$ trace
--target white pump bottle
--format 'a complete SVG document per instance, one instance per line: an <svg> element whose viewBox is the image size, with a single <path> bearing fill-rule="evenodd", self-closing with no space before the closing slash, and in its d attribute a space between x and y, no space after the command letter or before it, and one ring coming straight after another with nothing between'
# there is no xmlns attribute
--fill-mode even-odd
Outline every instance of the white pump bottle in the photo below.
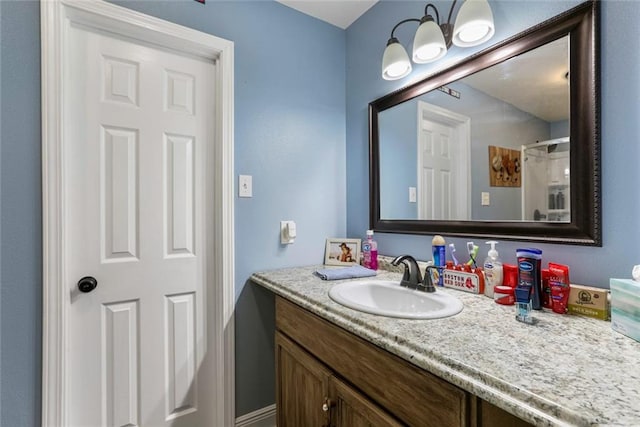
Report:
<svg viewBox="0 0 640 427"><path fill-rule="evenodd" d="M491 245L491 249L488 251L488 255L484 263L484 271L486 279L484 296L493 298L495 286L500 286L503 282L503 266L499 256L498 251L494 248L498 241L487 241L486 244Z"/></svg>

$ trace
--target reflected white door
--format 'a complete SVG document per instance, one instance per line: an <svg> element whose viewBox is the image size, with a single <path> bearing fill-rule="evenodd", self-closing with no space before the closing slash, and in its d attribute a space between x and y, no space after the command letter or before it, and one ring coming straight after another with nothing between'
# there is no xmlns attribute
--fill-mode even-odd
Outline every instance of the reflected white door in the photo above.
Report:
<svg viewBox="0 0 640 427"><path fill-rule="evenodd" d="M70 105L64 113L72 131L65 137L64 186L68 202L65 215L66 253L66 276L74 279L68 284L71 301L68 317L67 416L70 426L209 426L214 424L213 384L216 380L214 352L206 346L216 325L207 320L213 292L206 292L211 283L213 206L211 202L213 153L213 90L214 64L83 28L71 27L68 78L77 84L64 89ZM86 294L79 291L75 281L84 276L94 276L98 287Z"/></svg>
<svg viewBox="0 0 640 427"><path fill-rule="evenodd" d="M452 159L452 138L454 133L451 126L424 120L419 138L419 172L418 191L420 195L419 200L419 219L434 220L452 219L453 205L452 195L454 190L452 186L455 173L455 165Z"/></svg>
<svg viewBox="0 0 640 427"><path fill-rule="evenodd" d="M469 209L470 205L470 174L469 157L470 143L469 136L470 122L469 118L436 106L420 101L418 111L418 141L417 166L418 218L424 220L466 220L470 219Z"/></svg>

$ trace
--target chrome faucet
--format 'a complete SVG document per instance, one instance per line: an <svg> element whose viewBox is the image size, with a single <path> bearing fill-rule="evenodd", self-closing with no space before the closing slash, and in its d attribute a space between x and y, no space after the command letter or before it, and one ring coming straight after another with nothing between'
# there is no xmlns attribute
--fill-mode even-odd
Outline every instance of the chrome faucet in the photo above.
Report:
<svg viewBox="0 0 640 427"><path fill-rule="evenodd" d="M411 289L415 289L430 293L437 291L432 281L430 269L437 269L437 266L427 266L424 277L422 275L416 260L411 255L403 255L397 257L392 261L392 265L396 266L402 263L405 267L403 276L400 285Z"/></svg>

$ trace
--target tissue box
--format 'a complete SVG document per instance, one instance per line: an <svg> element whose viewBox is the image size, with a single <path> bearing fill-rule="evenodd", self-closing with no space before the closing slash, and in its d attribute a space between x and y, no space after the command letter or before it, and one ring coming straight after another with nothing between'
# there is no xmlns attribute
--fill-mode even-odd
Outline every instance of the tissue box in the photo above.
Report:
<svg viewBox="0 0 640 427"><path fill-rule="evenodd" d="M577 314L603 320L610 320L610 313L609 290L586 286L571 284L570 289L568 305L568 311L572 314Z"/></svg>
<svg viewBox="0 0 640 427"><path fill-rule="evenodd" d="M612 313L611 313L612 329L633 339L640 342L640 283L630 279L615 279L610 279Z"/></svg>

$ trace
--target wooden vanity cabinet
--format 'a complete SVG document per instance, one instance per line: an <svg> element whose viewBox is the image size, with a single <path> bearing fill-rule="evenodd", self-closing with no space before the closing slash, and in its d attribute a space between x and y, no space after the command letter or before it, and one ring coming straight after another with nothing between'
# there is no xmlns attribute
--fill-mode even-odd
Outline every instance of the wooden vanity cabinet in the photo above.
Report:
<svg viewBox="0 0 640 427"><path fill-rule="evenodd" d="M278 296L276 300L276 402L278 427L294 426L353 427L365 426L378 427L404 426L439 427L479 427L484 426L525 427L529 424L433 375Z"/></svg>
<svg viewBox="0 0 640 427"><path fill-rule="evenodd" d="M315 426L329 426L329 411L323 411L323 406L329 395L329 379L332 373L318 361L278 332L276 332L276 369L277 381L276 385L277 395L277 423L278 427Z"/></svg>
<svg viewBox="0 0 640 427"><path fill-rule="evenodd" d="M276 353L278 382L277 387L278 400L277 425L281 427L287 426L360 427L402 427L399 423L354 389L336 377L317 360L279 332L276 332Z"/></svg>

